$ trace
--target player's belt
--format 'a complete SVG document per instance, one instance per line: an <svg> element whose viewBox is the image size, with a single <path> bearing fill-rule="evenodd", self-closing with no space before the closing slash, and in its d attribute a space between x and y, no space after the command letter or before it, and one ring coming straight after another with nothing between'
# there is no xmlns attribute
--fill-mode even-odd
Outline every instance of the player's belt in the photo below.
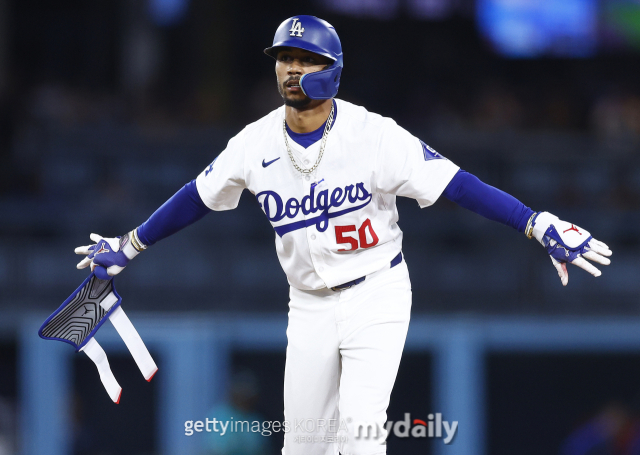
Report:
<svg viewBox="0 0 640 455"><path fill-rule="evenodd" d="M337 286L330 288L334 291L339 291L348 289L359 284L365 280L367 276L364 276L348 282L347 282ZM402 262L402 253L400 252L390 263L390 268L394 267Z"/></svg>

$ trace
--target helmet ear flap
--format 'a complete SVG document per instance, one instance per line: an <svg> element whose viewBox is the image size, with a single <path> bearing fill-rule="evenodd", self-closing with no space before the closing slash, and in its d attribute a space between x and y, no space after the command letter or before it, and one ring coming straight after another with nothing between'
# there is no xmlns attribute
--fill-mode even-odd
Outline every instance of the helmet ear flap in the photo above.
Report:
<svg viewBox="0 0 640 455"><path fill-rule="evenodd" d="M312 99L328 99L333 98L337 94L340 83L340 78L342 67L335 64L329 68L316 72L304 74L300 80L300 85L305 95Z"/></svg>

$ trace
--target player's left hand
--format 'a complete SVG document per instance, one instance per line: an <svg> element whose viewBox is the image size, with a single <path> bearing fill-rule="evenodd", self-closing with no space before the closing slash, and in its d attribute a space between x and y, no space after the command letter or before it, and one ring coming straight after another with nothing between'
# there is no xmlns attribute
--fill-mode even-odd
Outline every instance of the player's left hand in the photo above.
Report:
<svg viewBox="0 0 640 455"><path fill-rule="evenodd" d="M97 234L91 234L90 239L97 243L93 245L79 247L74 250L76 254L84 254L88 256L78 263L76 267L80 269L86 268L90 265L92 273L96 267L101 266L106 269L109 276L115 276L125 268L129 261L139 254L138 250L134 248L130 241L133 231L121 237L111 238L104 238Z"/></svg>
<svg viewBox="0 0 640 455"><path fill-rule="evenodd" d="M560 277L562 283L565 287L568 282L568 276L567 263L571 263L585 270L597 278L602 272L586 259L602 265L609 265L611 261L607 258L613 254L607 245L593 238L589 232L570 223L560 220L555 216L547 212L540 212L534 216L526 231L528 237L534 236L546 249Z"/></svg>

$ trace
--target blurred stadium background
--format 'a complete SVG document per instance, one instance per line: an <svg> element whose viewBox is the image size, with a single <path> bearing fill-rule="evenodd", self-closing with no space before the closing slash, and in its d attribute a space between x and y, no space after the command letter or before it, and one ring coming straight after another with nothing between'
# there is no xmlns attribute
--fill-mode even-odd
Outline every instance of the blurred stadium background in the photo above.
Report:
<svg viewBox="0 0 640 455"><path fill-rule="evenodd" d="M98 334L124 391L120 406L110 403L92 363L67 347L38 339L37 327L87 275L75 269L74 246L86 244L91 231L114 237L138 225L184 184L196 176L243 126L280 106L271 59L262 54L280 21L295 14L315 14L334 24L341 38L346 62L339 97L390 117L463 168L515 196L535 210L547 210L586 228L614 249L613 262L598 280L571 269L569 286L563 289L543 250L535 242L442 200L424 212L410 199L398 202L414 293L414 320L389 411L391 421L443 411L445 420L459 420L459 434L449 447L438 441L389 439L389 454L535 455L640 454L640 148L640 4L639 0L283 0L277 3L252 0L57 0L0 0L0 455L278 454L282 434L222 444L205 434L184 437L184 422L216 415L252 416L264 420L282 420L282 391L288 287L273 248L273 232L253 197L246 192L237 210L214 214L145 252L117 281L125 307L155 356L161 370L151 384L142 381L132 360L108 327Z"/></svg>

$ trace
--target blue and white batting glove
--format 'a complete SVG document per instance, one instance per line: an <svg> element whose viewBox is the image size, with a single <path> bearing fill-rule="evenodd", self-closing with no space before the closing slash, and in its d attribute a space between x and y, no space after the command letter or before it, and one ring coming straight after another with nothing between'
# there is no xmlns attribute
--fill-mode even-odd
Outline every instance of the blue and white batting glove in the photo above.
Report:
<svg viewBox="0 0 640 455"><path fill-rule="evenodd" d="M525 232L528 238L535 237L546 249L557 271L564 286L568 284L568 273L566 264L571 263L585 270L597 278L602 272L585 259L587 259L602 265L609 265L611 261L607 258L613 254L607 245L593 238L589 232L570 223L560 220L555 216L547 212L540 212L533 215L529 221Z"/></svg>
<svg viewBox="0 0 640 455"><path fill-rule="evenodd" d="M97 243L93 245L79 247L74 250L76 254L89 255L77 264L77 269L84 269L90 265L93 272L97 266L101 266L105 268L109 276L114 276L121 272L127 265L129 261L139 254L146 246L140 242L137 236L136 229L121 237L111 238L104 238L97 234L91 234L90 239Z"/></svg>

